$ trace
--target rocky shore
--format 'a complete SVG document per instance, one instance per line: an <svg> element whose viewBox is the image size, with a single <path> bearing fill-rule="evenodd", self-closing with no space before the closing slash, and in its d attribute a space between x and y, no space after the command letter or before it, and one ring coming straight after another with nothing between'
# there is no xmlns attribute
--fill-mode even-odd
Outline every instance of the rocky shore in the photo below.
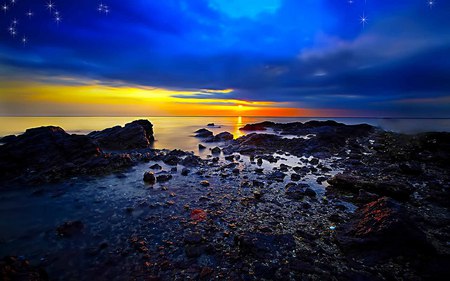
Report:
<svg viewBox="0 0 450 281"><path fill-rule="evenodd" d="M367 125L345 125L333 121L279 124L271 122L249 124L240 129L248 134L236 139L228 131L215 135L205 126L192 134L199 139L199 150L204 150L212 143L208 157L200 158L191 152L152 149L153 125L147 120L138 120L121 127L115 127L84 135L71 135L56 126L30 129L21 135L3 137L0 149L0 204L6 217L22 210L18 207L7 208L15 197L33 206L46 206L60 211L42 219L32 212L22 215L37 223L23 236L0 229L0 280L440 280L446 280L450 273L450 133L429 133L406 135L389 132ZM20 226L18 233L27 227Z"/></svg>

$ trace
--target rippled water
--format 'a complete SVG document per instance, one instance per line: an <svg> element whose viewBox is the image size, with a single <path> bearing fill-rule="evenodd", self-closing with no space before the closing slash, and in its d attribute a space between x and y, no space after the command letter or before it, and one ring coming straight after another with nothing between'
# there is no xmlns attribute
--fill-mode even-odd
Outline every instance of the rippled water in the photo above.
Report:
<svg viewBox="0 0 450 281"><path fill-rule="evenodd" d="M118 125L123 125L134 120L143 118L149 120L153 123L156 141L153 148L180 149L190 151L197 151L197 147L199 140L193 137L193 132L200 128L207 128L215 133L219 133L223 131L231 132L236 138L244 134L238 129L246 124L267 121L272 121L282 123L294 122L297 121L304 122L312 120L333 120L347 124L359 124L364 123L383 128L383 129L397 132L408 133L413 133L429 131L443 131L450 132L450 119L392 119L370 118L284 118L262 117L0 117L0 136L12 134L19 134L28 128L51 125L59 126L71 133L85 134L95 130L99 130ZM205 127L210 123L214 123L216 127Z"/></svg>

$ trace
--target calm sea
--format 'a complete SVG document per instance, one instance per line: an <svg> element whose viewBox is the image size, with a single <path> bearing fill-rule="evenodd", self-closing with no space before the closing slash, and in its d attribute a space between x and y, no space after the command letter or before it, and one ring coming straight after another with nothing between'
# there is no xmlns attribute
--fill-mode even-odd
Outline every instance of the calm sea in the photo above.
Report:
<svg viewBox="0 0 450 281"><path fill-rule="evenodd" d="M200 128L204 128L209 123L213 123L217 126L213 128L207 128L216 133L227 131L238 137L244 134L238 129L246 124L267 121L272 121L281 123L285 123L297 121L304 122L311 120L333 120L347 124L359 124L364 123L380 127L386 130L405 133L413 133L433 131L441 131L450 132L450 119L393 119L371 118L284 118L262 117L0 117L0 136L22 133L28 128L51 125L61 127L70 133L85 134L95 130L100 130L117 125L123 125L137 119L148 119L154 126L154 130L156 141L153 148L179 149L196 152L199 140L193 137L193 132Z"/></svg>

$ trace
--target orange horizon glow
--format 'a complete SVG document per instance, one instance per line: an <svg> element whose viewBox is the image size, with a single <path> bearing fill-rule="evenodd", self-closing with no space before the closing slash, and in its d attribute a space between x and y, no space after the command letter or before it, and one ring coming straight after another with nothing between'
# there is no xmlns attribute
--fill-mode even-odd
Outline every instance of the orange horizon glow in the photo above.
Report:
<svg viewBox="0 0 450 281"><path fill-rule="evenodd" d="M249 101L232 98L227 98L227 94L232 93L234 89L222 89L216 90L204 89L199 91L187 90L173 90L161 88L141 87L126 85L114 86L104 85L90 81L90 83L77 83L69 78L63 78L60 84L52 84L40 82L0 81L0 103L0 116L20 115L27 116L145 116L149 115L158 116L249 116L280 117L302 117L319 116L328 117L346 115L347 111L331 109L314 109L298 108L288 102L260 101ZM213 95L223 95L223 98L207 97Z"/></svg>

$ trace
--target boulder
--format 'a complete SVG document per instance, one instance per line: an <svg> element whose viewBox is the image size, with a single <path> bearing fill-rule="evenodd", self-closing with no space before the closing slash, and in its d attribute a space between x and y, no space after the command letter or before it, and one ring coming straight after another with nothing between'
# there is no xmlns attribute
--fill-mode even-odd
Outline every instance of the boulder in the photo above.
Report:
<svg viewBox="0 0 450 281"><path fill-rule="evenodd" d="M137 120L127 124L123 127L117 126L100 131L91 132L88 136L94 140L104 149L117 150L121 150L145 148L149 147L154 141L153 130L153 125L147 120Z"/></svg>
<svg viewBox="0 0 450 281"><path fill-rule="evenodd" d="M222 132L220 133L215 136L214 137L214 141L217 142L221 142L226 141L233 140L234 137L233 134L232 134L228 132Z"/></svg>
<svg viewBox="0 0 450 281"><path fill-rule="evenodd" d="M347 223L337 228L337 239L343 250L349 254L363 257L373 262L379 261L384 258L399 255L408 255L420 253L426 253L432 251L432 247L428 243L425 235L410 218L405 208L393 199L387 197L383 197L379 199L363 206L356 211L353 218Z"/></svg>
<svg viewBox="0 0 450 281"><path fill-rule="evenodd" d="M290 183L286 185L285 190L286 197L297 200L301 199L305 196L309 196L312 197L316 196L316 195L315 191L310 188L308 184L302 183L297 184L295 183Z"/></svg>
<svg viewBox="0 0 450 281"><path fill-rule="evenodd" d="M150 184L154 184L156 182L156 178L153 172L145 172L143 177L143 181Z"/></svg>
<svg viewBox="0 0 450 281"><path fill-rule="evenodd" d="M208 130L203 128L204 129L200 129L196 131L195 132L195 137L202 138L206 138L214 135L213 134L212 132Z"/></svg>

